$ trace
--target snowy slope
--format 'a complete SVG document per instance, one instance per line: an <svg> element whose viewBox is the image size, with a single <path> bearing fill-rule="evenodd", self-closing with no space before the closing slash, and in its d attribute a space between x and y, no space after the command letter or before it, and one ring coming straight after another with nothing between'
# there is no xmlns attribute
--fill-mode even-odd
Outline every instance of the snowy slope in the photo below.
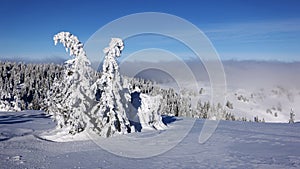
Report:
<svg viewBox="0 0 300 169"><path fill-rule="evenodd" d="M266 122L275 122L286 123L289 121L291 109L295 112L295 121L300 121L300 81L297 75L300 73L300 62L293 62L289 63L279 62L247 61L224 61L223 63L225 76L226 76L226 86L227 90L226 95L226 99L233 104L233 109L225 109L234 114L236 119L243 118L253 121L255 117ZM176 78L166 74L161 71L153 71L155 70L144 71L139 74L140 78L155 80L161 86L165 88L174 87L177 91L186 90L190 90L186 96L191 98L193 108L200 98L202 102L210 101L212 95L211 84L207 71L201 62L191 61L186 63L194 74L198 83L196 83L190 79L186 79L187 75L183 74L177 73ZM140 63L127 63L122 65L125 74L125 70L134 70L134 67L155 67L166 66L170 72L178 72L180 65L176 62L168 62L152 63L142 62ZM178 81L184 82L184 88L179 88ZM199 95L200 88L204 89L203 93Z"/></svg>
<svg viewBox="0 0 300 169"><path fill-rule="evenodd" d="M226 96L226 100L233 104L233 108L226 107L226 110L233 113L235 115L236 119L245 117L249 122L249 120L253 121L255 116L260 120L264 120L265 122L288 123L290 116L291 108L295 114L295 121L300 121L300 90L295 88L289 88L285 86L279 86L275 85L268 87L259 87L255 89L245 88L241 87L239 88L228 86ZM204 91L201 95L197 95L192 99L196 101L199 99L203 101L209 101L211 96L211 90L209 85L204 85L200 82L198 85L203 87ZM190 90L196 87L188 86Z"/></svg>
<svg viewBox="0 0 300 169"><path fill-rule="evenodd" d="M277 86L271 88L263 88L256 90L234 89L229 89L229 93L227 99L233 103L233 110L230 110L236 115L240 117L245 117L249 119L253 120L255 116L258 116L260 120L264 119L267 122L279 122L286 123L289 121L291 109L296 113L295 119L298 121L300 120L299 111L300 113L300 90L296 89Z"/></svg>
<svg viewBox="0 0 300 169"><path fill-rule="evenodd" d="M163 132L159 131L149 131L114 137L109 139L122 140L122 145L118 146L120 153L127 152L121 149L129 144L126 138L138 138L142 142L146 139L156 138L155 146L167 145L173 142L172 136L181 135L188 131L187 136L176 146L167 152L148 158L130 158L113 154L101 148L91 140L67 142L55 142L39 139L38 137L41 133L54 128L55 124L42 111L27 111L23 112L0 112L0 168L300 168L300 152L298 149L300 145L299 123L291 124L257 123L221 121L217 129L210 139L204 144L198 144L198 137L203 125L204 120L197 120L189 131L189 128L195 119L183 118L174 119L165 117L164 120L168 122L168 130ZM158 137L165 132L170 134L166 137ZM134 146L130 147L127 146L128 150L137 151Z"/></svg>

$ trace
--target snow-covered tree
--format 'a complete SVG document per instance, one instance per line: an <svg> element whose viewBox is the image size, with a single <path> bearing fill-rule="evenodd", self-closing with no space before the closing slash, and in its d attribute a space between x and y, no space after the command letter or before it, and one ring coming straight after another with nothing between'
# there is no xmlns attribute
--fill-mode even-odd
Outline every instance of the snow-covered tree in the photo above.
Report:
<svg viewBox="0 0 300 169"><path fill-rule="evenodd" d="M291 109L290 116L289 123L294 123L295 119L295 114L293 110L294 109Z"/></svg>
<svg viewBox="0 0 300 169"><path fill-rule="evenodd" d="M226 102L226 107L230 108L228 109L233 109L233 103L232 103L229 101Z"/></svg>
<svg viewBox="0 0 300 169"><path fill-rule="evenodd" d="M91 106L92 102L93 95L90 89L92 83L90 75L91 75L92 71L90 67L90 63L83 48L83 44L79 41L77 37L68 32L61 32L53 37L55 45L59 42L63 44L67 51L69 50L71 56L75 57L65 62L65 71L63 75L62 81L55 83L52 89L52 92L49 97L51 98L49 103L51 108L49 110L51 114L53 114L57 121L59 126L68 130L69 130L69 133L75 134L84 130L86 126L89 119L87 115L89 107Z"/></svg>
<svg viewBox="0 0 300 169"><path fill-rule="evenodd" d="M117 38L112 38L109 46L102 51L106 54L103 66L103 70L101 78L96 81L96 89L100 89L101 96L99 101L92 111L92 116L95 120L93 128L99 135L104 137L108 137L112 136L116 134L123 134L131 132L133 129L130 124L127 114L126 109L128 109L128 104L130 100L130 95L128 89L123 87L122 81L121 77L119 73L119 68L117 63L116 58L121 56L121 53L124 47L122 39Z"/></svg>

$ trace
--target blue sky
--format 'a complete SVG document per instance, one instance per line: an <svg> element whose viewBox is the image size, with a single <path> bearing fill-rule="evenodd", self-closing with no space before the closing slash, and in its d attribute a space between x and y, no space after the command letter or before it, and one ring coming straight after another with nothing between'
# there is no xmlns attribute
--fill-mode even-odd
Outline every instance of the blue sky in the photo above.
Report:
<svg viewBox="0 0 300 169"><path fill-rule="evenodd" d="M78 36L81 41L85 42L93 33L106 24L118 18L131 14L141 12L162 12L175 15L187 20L195 25L205 33L212 42L220 56L222 60L234 59L237 60L261 60L300 61L300 1L294 0L281 0L263 1L259 0L247 1L242 0L240 1L229 0L219 1L204 1L144 0L118 1L114 0L106 1L91 1L63 0L59 1L7 0L1 0L0 5L0 60L20 60L36 62L50 62L60 60L66 60L69 56L64 51L62 47L55 47L52 40L53 35L61 31L69 31ZM149 38L149 42L144 44L145 46L134 40L128 41L128 46L151 47L159 47L160 43L159 38L155 37L146 37L145 41ZM171 50L179 50L172 41L166 49ZM161 45L164 46L166 42L161 41ZM155 40L154 44L148 43Z"/></svg>

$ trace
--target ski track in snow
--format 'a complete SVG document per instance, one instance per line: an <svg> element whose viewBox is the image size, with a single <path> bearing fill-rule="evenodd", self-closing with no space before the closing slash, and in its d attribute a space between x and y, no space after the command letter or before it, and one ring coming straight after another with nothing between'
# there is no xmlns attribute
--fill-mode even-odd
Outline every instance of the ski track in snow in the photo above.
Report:
<svg viewBox="0 0 300 169"><path fill-rule="evenodd" d="M41 133L55 128L55 123L46 115L40 111L24 111L22 112L0 112L0 168L265 168L300 168L300 137L299 133L300 123L290 124L262 123L239 122L221 121L217 129L210 139L204 144L198 144L198 137L204 121L202 120L197 120L187 136L174 148L160 155L148 158L130 158L118 156L106 151L101 148L91 140L67 142L53 142L37 138ZM179 118L181 119L168 124L169 130L176 129L176 125L182 125L188 128L188 122L194 120L187 118ZM157 131L151 131L131 134L134 137L148 138ZM169 138L165 138L160 142L167 142Z"/></svg>

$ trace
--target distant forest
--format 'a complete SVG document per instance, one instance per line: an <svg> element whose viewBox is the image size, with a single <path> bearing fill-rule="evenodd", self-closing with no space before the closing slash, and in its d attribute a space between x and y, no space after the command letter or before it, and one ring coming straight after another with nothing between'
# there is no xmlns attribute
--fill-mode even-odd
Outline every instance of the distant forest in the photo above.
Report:
<svg viewBox="0 0 300 169"><path fill-rule="evenodd" d="M0 109L10 111L35 110L47 110L47 101L54 82L57 81L61 81L62 75L65 68L63 64L30 64L10 62L0 62ZM208 114L213 114L218 111L221 115L220 119L229 120L236 120L247 121L247 118L242 118L236 119L234 115L227 110L222 108L221 104L212 104L209 102L198 102L196 107L192 107L191 102L191 97L185 96L171 88L167 89L160 88L155 82L138 78L123 77L129 80L132 86L140 88L141 92L153 96L158 95L162 95L161 108L161 115L167 115L188 117L201 118L205 119L210 118ZM101 76L101 72L96 72L95 70L93 79L99 79ZM230 108L232 106L230 102L227 102L226 106ZM201 94L201 90L200 93L193 93L196 94Z"/></svg>

